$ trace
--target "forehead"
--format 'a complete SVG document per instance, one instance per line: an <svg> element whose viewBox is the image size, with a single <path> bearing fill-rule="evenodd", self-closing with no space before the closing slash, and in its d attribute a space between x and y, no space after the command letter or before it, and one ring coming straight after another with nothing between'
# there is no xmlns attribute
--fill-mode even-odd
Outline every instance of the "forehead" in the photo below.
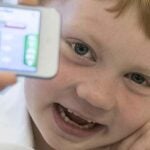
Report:
<svg viewBox="0 0 150 150"><path fill-rule="evenodd" d="M128 10L125 14L118 18L115 18L115 14L107 10L112 7L115 3L113 0L81 0L68 0L64 1L60 8L63 19L63 24L65 29L70 30L74 28L74 30L79 30L84 32L93 34L93 36L100 35L107 38L112 37L109 35L122 36L128 32L128 34L131 38L131 36L140 35L145 36L139 26L137 13L136 9L132 9Z"/></svg>
<svg viewBox="0 0 150 150"><path fill-rule="evenodd" d="M138 18L136 8L128 10L125 14L120 17L116 19L115 16L116 14L109 11L107 10L113 7L115 4L114 0L81 0L65 0L63 1L57 1L62 4L60 4L60 9L65 22L67 21L75 25L75 24L86 25L81 23L87 22L85 23L90 23L93 25L103 26L108 25L112 27L113 25L117 27L117 24L121 27L123 24L128 26L132 24L135 27L139 26L138 25Z"/></svg>
<svg viewBox="0 0 150 150"><path fill-rule="evenodd" d="M132 62L137 55L137 60L136 64L139 60L143 61L147 59L148 61L150 56L149 50L150 48L150 43L148 38L147 38L139 25L137 12L136 8L132 8L127 11L121 16L119 18L115 18L115 14L108 11L107 9L113 6L116 3L112 0L75 0L67 0L62 3L60 2L59 8L61 12L63 20L63 31L66 36L76 37L87 42L89 44L93 40L96 44L98 48L103 47L106 52L119 54L120 52L120 57L122 57L121 54L125 57L126 55ZM90 41L89 43L86 41ZM138 57L137 52L139 55Z"/></svg>

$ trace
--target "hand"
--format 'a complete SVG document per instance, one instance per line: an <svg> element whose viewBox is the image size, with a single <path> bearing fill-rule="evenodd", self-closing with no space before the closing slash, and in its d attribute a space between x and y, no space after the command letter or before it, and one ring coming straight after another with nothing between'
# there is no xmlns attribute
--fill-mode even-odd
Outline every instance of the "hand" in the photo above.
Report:
<svg viewBox="0 0 150 150"><path fill-rule="evenodd" d="M11 73L4 72L0 72L0 90L4 89L5 87L13 84L16 83L16 75ZM18 0L19 5L20 4L31 5L38 5L40 0Z"/></svg>
<svg viewBox="0 0 150 150"><path fill-rule="evenodd" d="M0 72L0 90L4 89L6 86L16 83L16 75L11 73L4 72Z"/></svg>
<svg viewBox="0 0 150 150"><path fill-rule="evenodd" d="M119 143L113 145L110 149L111 150L150 150L150 122L147 123L147 124L142 127L142 128L138 130L133 134L127 138L120 142L117 142Z"/></svg>

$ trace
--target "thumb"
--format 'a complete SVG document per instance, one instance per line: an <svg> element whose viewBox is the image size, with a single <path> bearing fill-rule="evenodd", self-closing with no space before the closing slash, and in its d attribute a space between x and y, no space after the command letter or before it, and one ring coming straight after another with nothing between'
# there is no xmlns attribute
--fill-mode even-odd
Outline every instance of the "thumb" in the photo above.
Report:
<svg viewBox="0 0 150 150"><path fill-rule="evenodd" d="M16 75L11 73L4 72L0 72L0 90L4 89L6 86L16 83Z"/></svg>
<svg viewBox="0 0 150 150"><path fill-rule="evenodd" d="M111 148L111 150L135 150L139 149L137 150L141 149L141 145L143 148L143 150L149 149L150 149L149 138L150 140L150 121L146 123L144 124L146 125L144 125L140 128L135 131L134 133L123 140L117 143L112 145ZM147 146L149 148L147 149Z"/></svg>

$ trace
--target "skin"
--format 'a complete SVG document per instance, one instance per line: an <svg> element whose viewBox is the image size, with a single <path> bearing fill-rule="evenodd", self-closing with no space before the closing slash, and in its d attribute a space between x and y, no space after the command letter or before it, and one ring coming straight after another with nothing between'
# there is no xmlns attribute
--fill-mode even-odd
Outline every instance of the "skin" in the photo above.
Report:
<svg viewBox="0 0 150 150"><path fill-rule="evenodd" d="M16 83L16 75L12 73L2 72L0 72L0 90L1 90L8 86Z"/></svg>
<svg viewBox="0 0 150 150"><path fill-rule="evenodd" d="M4 71L2 72L1 70L0 75L0 90L2 90L8 86L11 85L15 84L17 82L17 78L15 73L5 72ZM29 0L31 1L27 0L19 0L18 2L22 4L24 4L28 5L26 4L31 5L38 5L38 2L40 1L36 0Z"/></svg>
<svg viewBox="0 0 150 150"><path fill-rule="evenodd" d="M59 150L97 150L113 150L128 150L132 144L132 149L142 148L137 143L138 140L144 142L148 134L144 134L149 128L149 124L147 124L150 118L150 88L149 84L150 68L150 52L149 54L150 44L149 40L145 35L139 26L136 8L129 9L124 15L116 19L114 13L110 13L105 9L111 7L114 3L114 1L73 0L66 1L52 0L51 3L47 3L46 7L53 6L62 14L62 29L60 61L59 70L57 76L50 80L45 80L27 79L25 85L26 90L27 106L30 115L33 121L32 123L35 140L35 146L39 149L49 150L53 148ZM90 119L105 125L106 127L105 132L100 132L88 138L83 138L74 136L61 131L55 123L52 112L52 103L58 103L66 107L76 111ZM84 55L80 55L75 52L75 43L81 43L86 46L89 45L89 51ZM139 80L136 78L134 73L138 73ZM138 137L143 137L142 139Z"/></svg>
<svg viewBox="0 0 150 150"><path fill-rule="evenodd" d="M18 3L28 5L38 5L39 1L40 0L18 0Z"/></svg>

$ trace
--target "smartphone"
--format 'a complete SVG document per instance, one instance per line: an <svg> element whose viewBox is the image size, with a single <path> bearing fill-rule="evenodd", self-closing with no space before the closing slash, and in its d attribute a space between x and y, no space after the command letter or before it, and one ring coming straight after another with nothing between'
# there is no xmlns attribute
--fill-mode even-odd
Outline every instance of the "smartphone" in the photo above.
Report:
<svg viewBox="0 0 150 150"><path fill-rule="evenodd" d="M50 78L56 75L58 69L59 57L60 33L60 16L58 12L53 8L36 7L24 6L12 5L0 4L0 70L11 71L15 72L17 75L33 77Z"/></svg>

